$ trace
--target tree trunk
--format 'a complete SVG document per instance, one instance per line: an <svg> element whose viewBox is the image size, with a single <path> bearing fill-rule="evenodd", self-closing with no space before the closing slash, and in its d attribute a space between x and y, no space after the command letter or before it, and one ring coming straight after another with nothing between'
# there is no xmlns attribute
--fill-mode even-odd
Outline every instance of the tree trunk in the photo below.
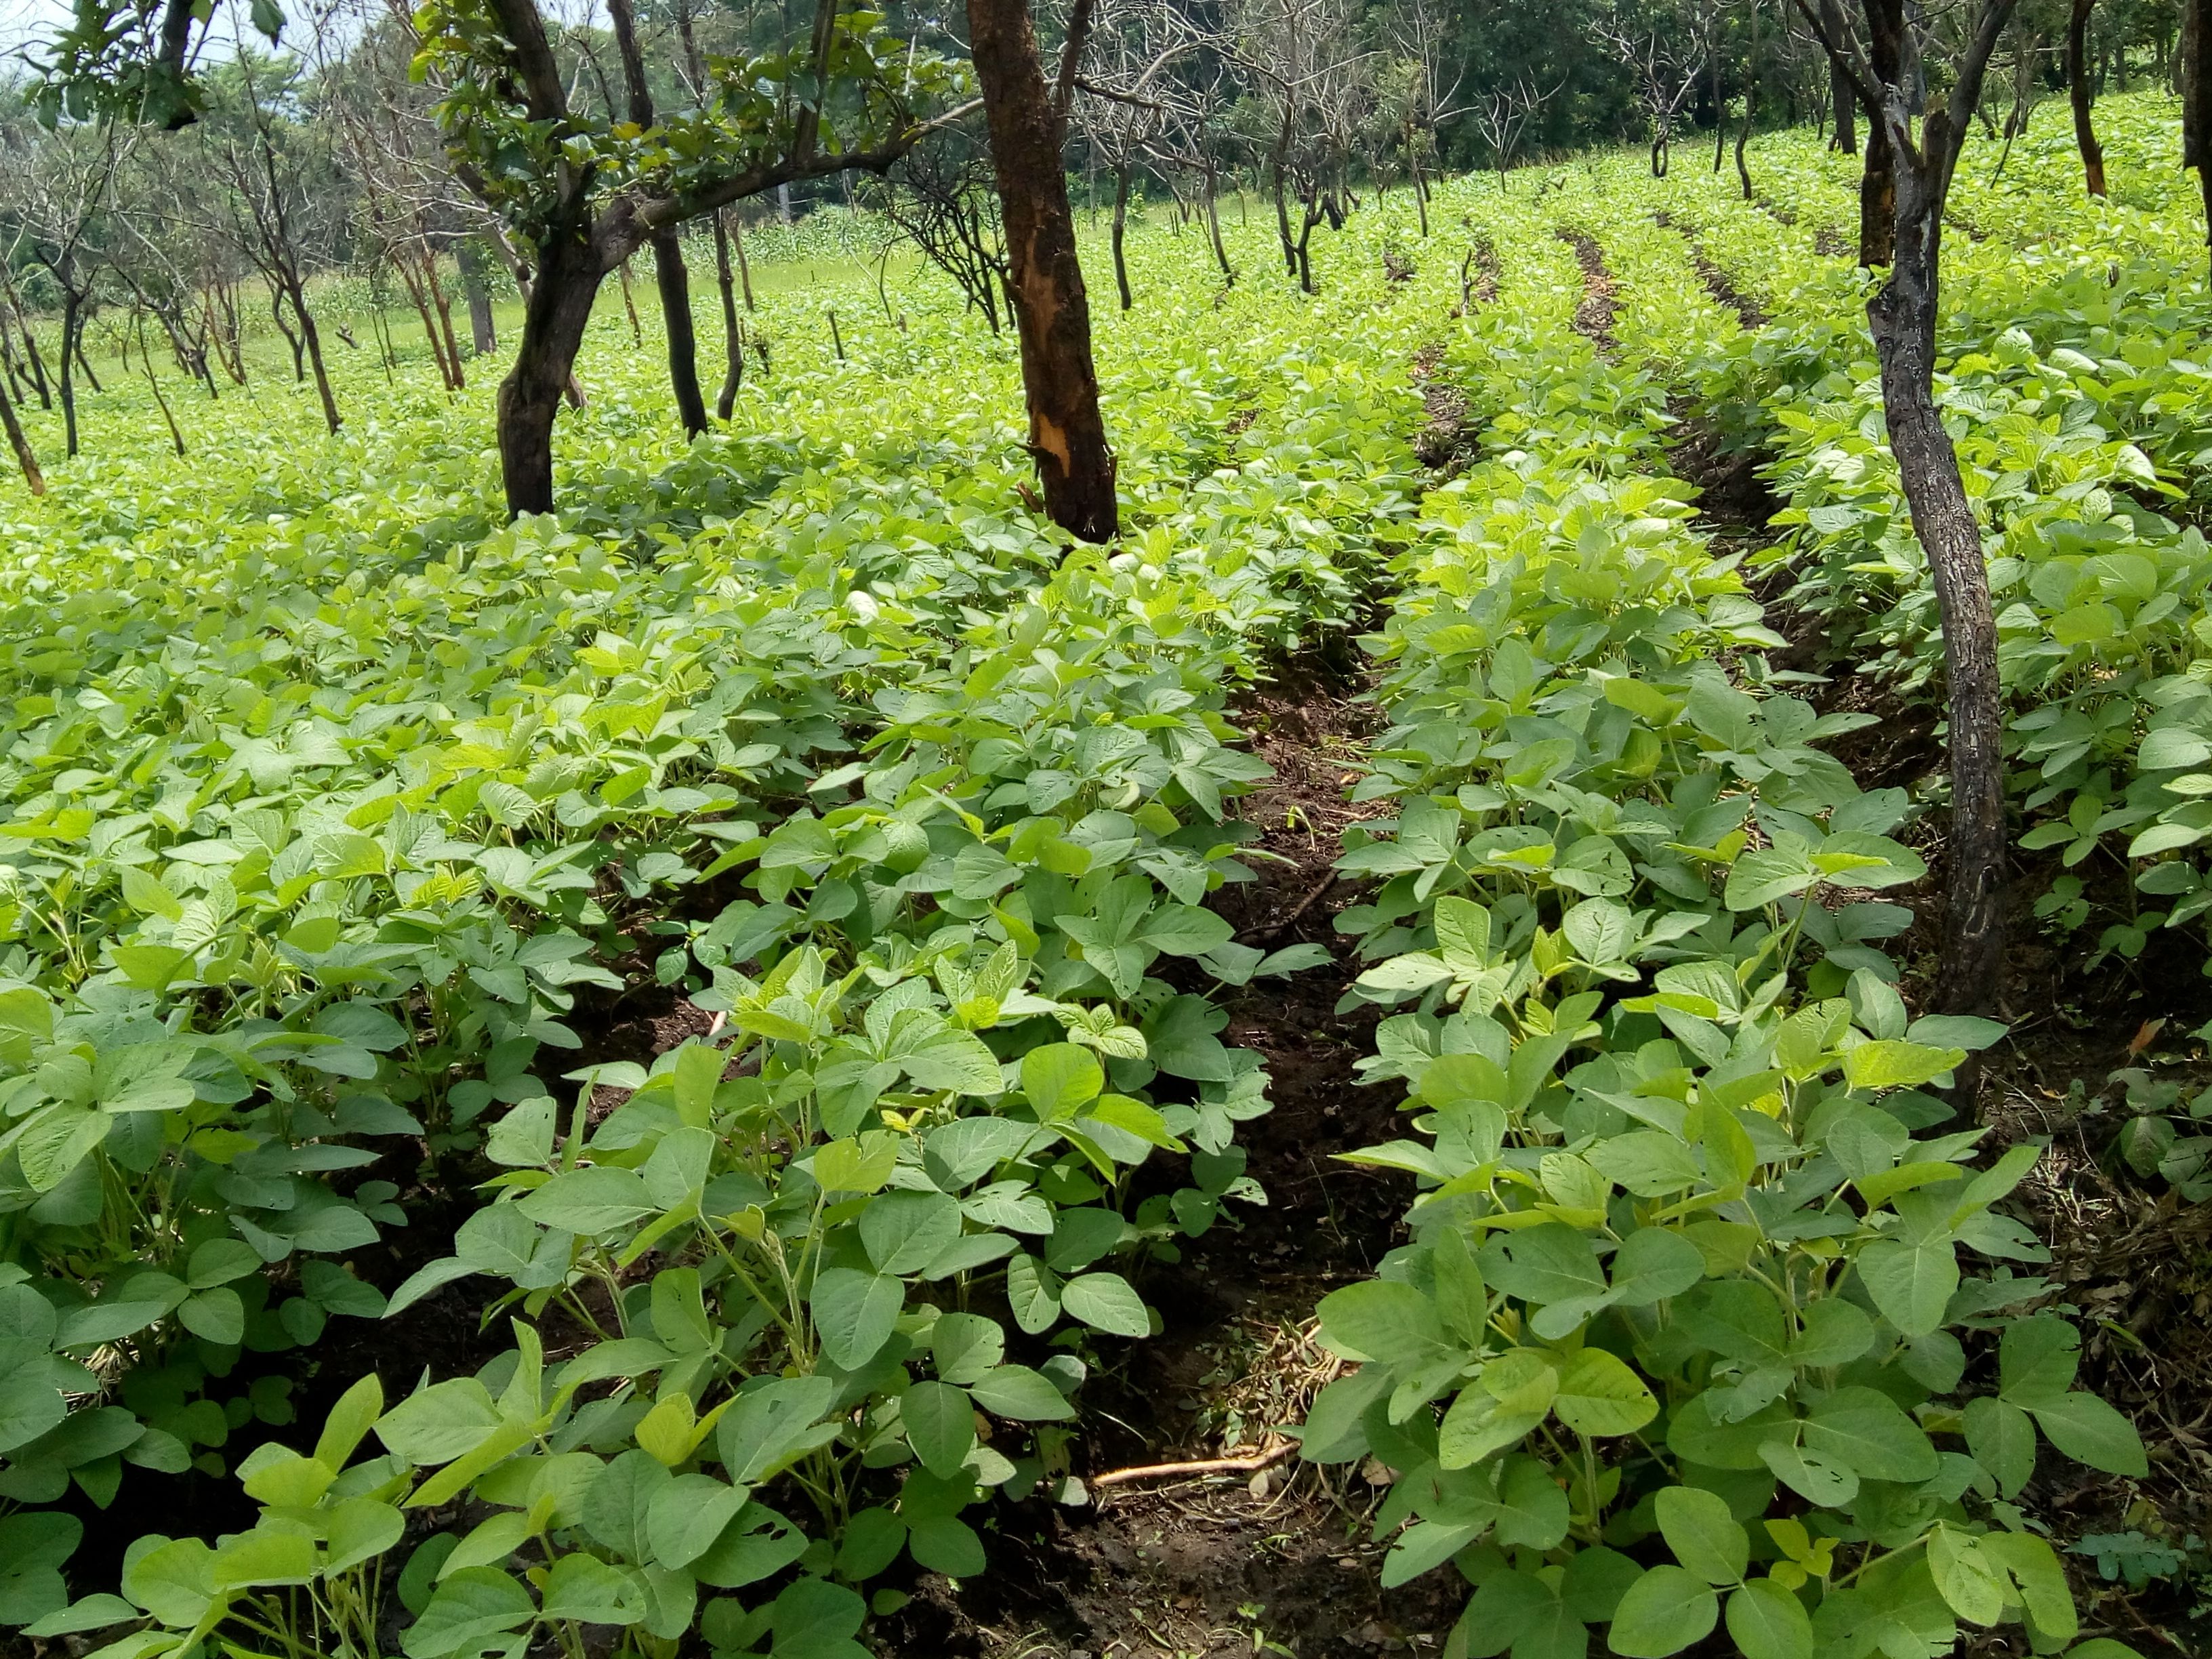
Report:
<svg viewBox="0 0 2212 1659"><path fill-rule="evenodd" d="M85 351L84 342L88 331L85 325L91 319L88 315L81 320L75 343L77 363L94 394L104 395L104 387Z"/></svg>
<svg viewBox="0 0 2212 1659"><path fill-rule="evenodd" d="M1289 275L1295 276L1298 270L1297 244L1291 229L1287 205L1285 176L1287 155L1292 131L1292 114L1286 107L1272 158L1272 185L1280 242Z"/></svg>
<svg viewBox="0 0 2212 1659"><path fill-rule="evenodd" d="M1949 1012L1984 1012L1996 1005L2002 972L2004 920L2002 905L2007 851L1996 639L1979 529L1933 395L1942 190L1916 167L1900 171L1891 275L1868 305L1878 356L1890 444L1899 471L1916 536L1926 553L1942 614L1948 687L1951 819L1947 849L1947 921L1941 972L1943 1000Z"/></svg>
<svg viewBox="0 0 2212 1659"><path fill-rule="evenodd" d="M283 313L285 290L272 278L269 278L272 319L276 325L287 342L294 362L295 383L306 380L306 364L303 343L297 331L285 321Z"/></svg>
<svg viewBox="0 0 2212 1659"><path fill-rule="evenodd" d="M625 258L620 265L619 273L621 295L626 315L632 331L634 346L642 347L641 325L635 302L629 258Z"/></svg>
<svg viewBox="0 0 2212 1659"><path fill-rule="evenodd" d="M1856 132L1856 97L1844 64L1832 59L1830 63L1831 96L1834 107L1834 148L1844 155L1856 155L1858 149ZM1843 27L1843 14L1838 0L1822 0L1823 24L1832 38L1841 39Z"/></svg>
<svg viewBox="0 0 2212 1659"><path fill-rule="evenodd" d="M17 321L22 335L27 361L42 410L50 410L52 406L52 385L36 337L28 322L19 312Z"/></svg>
<svg viewBox="0 0 2212 1659"><path fill-rule="evenodd" d="M506 500L511 515L553 511L552 435L555 421L605 273L587 238L573 228L566 234L550 234L538 245L538 259L515 358L497 398L497 430Z"/></svg>
<svg viewBox="0 0 2212 1659"><path fill-rule="evenodd" d="M1038 466L1048 513L1054 522L1085 540L1103 544L1119 532L1115 456L1105 437L1092 353L1087 295L1078 255L1063 162L1063 128L1044 75L1025 0L967 0L972 58L985 106L1006 236L1011 295L1014 301L1030 419L1030 449Z"/></svg>
<svg viewBox="0 0 2212 1659"><path fill-rule="evenodd" d="M2180 84L2183 121L2183 166L2197 168L2206 211L2208 244L2212 244L2212 0L2185 0L2177 68Z"/></svg>
<svg viewBox="0 0 2212 1659"><path fill-rule="evenodd" d="M44 478L31 446L21 427L15 404L3 383L0 385L0 426L4 426L5 432L31 494L34 496L43 495L46 487Z"/></svg>
<svg viewBox="0 0 2212 1659"><path fill-rule="evenodd" d="M695 438L708 430L707 415L697 371L696 328L690 305L688 276L678 232L671 227L655 232L651 240L656 282L664 318L668 368L679 417L687 434Z"/></svg>
<svg viewBox="0 0 2212 1659"><path fill-rule="evenodd" d="M437 276L437 253L426 235L423 240L425 282L433 303L452 391L465 390L463 363L452 322L450 301Z"/></svg>
<svg viewBox="0 0 2212 1659"><path fill-rule="evenodd" d="M1115 191L1110 231L1110 243L1121 309L1126 313L1133 307L1133 296L1127 272L1124 247L1127 208L1130 188L1129 167L1124 161L1115 166Z"/></svg>
<svg viewBox="0 0 2212 1659"><path fill-rule="evenodd" d="M64 289L58 392L64 418L65 456L72 459L80 453L73 375L76 335L79 325L79 307L75 294Z"/></svg>
<svg viewBox="0 0 2212 1659"><path fill-rule="evenodd" d="M1752 131L1759 86L1759 0L1753 0L1749 12L1749 48L1745 66L1744 110L1735 143L1735 160L1744 201L1750 202L1753 197L1753 183L1747 159L1747 142Z"/></svg>
<svg viewBox="0 0 2212 1659"><path fill-rule="evenodd" d="M288 289L293 308L299 321L307 356L311 363L328 430L334 434L340 429L341 422L321 349L318 327L307 307L301 286L295 280Z"/></svg>
<svg viewBox="0 0 2212 1659"><path fill-rule="evenodd" d="M485 271L482 250L473 240L465 240L458 245L456 257L462 276L471 327L472 350L479 357L493 354L497 346L494 307Z"/></svg>
<svg viewBox="0 0 2212 1659"><path fill-rule="evenodd" d="M1870 119L1864 151L1864 167L1860 186L1860 241L1858 260L1860 266L1871 270L1888 265L1891 262L1895 210L1895 183L1890 146L1881 123Z"/></svg>
<svg viewBox="0 0 2212 1659"><path fill-rule="evenodd" d="M1723 75L1719 52L1717 48L1712 54L1711 70L1711 93L1715 118L1716 144L1711 172L1716 176L1721 173L1726 155L1728 123L1726 119Z"/></svg>
<svg viewBox="0 0 2212 1659"><path fill-rule="evenodd" d="M716 416L726 423L731 419L744 373L743 334L737 311L732 276L731 239L723 212L718 210L712 216L716 251L717 286L725 329L726 374L717 400Z"/></svg>
<svg viewBox="0 0 2212 1659"><path fill-rule="evenodd" d="M1212 249L1227 285L1233 286L1237 276L1226 253L1222 237L1218 213L1216 180L1210 164L1205 179L1205 209Z"/></svg>
<svg viewBox="0 0 2212 1659"><path fill-rule="evenodd" d="M749 262L744 248L742 223L733 219L730 223L730 236L747 313L755 313L757 308L753 288L750 282Z"/></svg>

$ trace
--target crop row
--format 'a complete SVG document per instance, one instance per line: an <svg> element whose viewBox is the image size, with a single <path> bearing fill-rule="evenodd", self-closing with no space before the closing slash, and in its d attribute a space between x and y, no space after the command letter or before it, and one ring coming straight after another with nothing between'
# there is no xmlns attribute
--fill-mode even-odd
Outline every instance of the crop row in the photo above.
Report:
<svg viewBox="0 0 2212 1659"><path fill-rule="evenodd" d="M1962 1626L2024 1622L2039 1651L2070 1642L2078 1621L2057 1556L2015 1504L2044 1445L2101 1468L2141 1472L2142 1447L2119 1413L2072 1384L2078 1336L2048 1303L2041 1246L1998 1206L2039 1156L2028 1145L1976 1167L1984 1134L1928 1091L2002 1029L1984 1020L1909 1018L1884 945L1911 918L1878 896L1923 868L1890 835L1909 807L1901 790L1863 791L1818 744L1865 717L1818 714L1765 672L1771 633L1740 564L1691 527L1690 488L1664 474L1664 382L1576 335L1584 274L1554 231L1593 236L1674 286L1641 313L1627 285L1610 331L1625 349L1728 323L1684 302L1685 259L1571 175L1539 197L1479 209L1503 265L1497 302L1472 313L1443 361L1472 403L1481 459L1424 501L1375 653L1389 726L1358 793L1396 806L1339 865L1380 884L1340 921L1369 963L1352 994L1387 1007L1366 1079L1406 1092L1414 1134L1356 1155L1415 1178L1409 1243L1319 1309L1324 1340L1360 1369L1320 1395L1303 1453L1324 1463L1371 1456L1398 1473L1375 1527L1395 1537L1387 1583L1452 1566L1474 1589L1451 1648L1471 1656L1578 1654L1598 1632L1612 1653L1659 1659L1725 1630L1747 1659L1948 1651Z"/></svg>
<svg viewBox="0 0 2212 1659"><path fill-rule="evenodd" d="M1072 552L1004 507L1012 470L976 383L1006 380L1006 356L945 304L845 331L875 370L787 360L742 428L651 475L594 450L625 399L601 388L574 463L602 485L576 523L489 527L480 469L436 426L392 464L422 488L336 495L281 457L228 474L188 511L148 465L55 508L58 532L10 572L4 617L9 987L0 993L0 1494L33 1507L191 1468L239 1476L259 1519L216 1540L149 1535L126 1552L119 1589L63 1603L76 1521L41 1508L0 1516L0 1617L46 1636L137 1622L105 1652L142 1659L230 1630L296 1653L445 1655L514 1651L610 1624L630 1652L666 1653L696 1625L719 1651L855 1652L867 1584L901 1559L960 1577L984 1564L967 1510L993 1492L1070 1489L1069 1423L1094 1345L1153 1328L1127 1267L1261 1200L1235 1138L1268 1103L1258 1057L1224 1044L1212 989L1295 970L1314 953L1247 946L1208 899L1251 874L1233 801L1264 775L1223 714L1267 652L1346 625L1366 550L1412 510L1410 333L1448 275L1388 291L1365 245L1319 347L1291 337L1259 302L1181 288L1183 349L1128 371L1123 462L1137 523L1118 553ZM335 1400L309 1451L245 1431L290 1420L289 1370L249 1357L325 1343L327 1320L398 1316L449 1285L509 1324L477 1366L389 1401L371 1374ZM678 990L714 1028L656 1056L580 1058L610 1000L642 979ZM430 1195L479 1179L448 1249L381 1290L364 1274ZM432 1533L420 1523L459 1503L470 1523Z"/></svg>

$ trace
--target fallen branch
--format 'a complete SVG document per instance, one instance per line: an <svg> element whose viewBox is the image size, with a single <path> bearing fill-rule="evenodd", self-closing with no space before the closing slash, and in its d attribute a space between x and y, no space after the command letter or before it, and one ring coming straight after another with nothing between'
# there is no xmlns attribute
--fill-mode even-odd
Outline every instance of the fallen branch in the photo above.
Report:
<svg viewBox="0 0 2212 1659"><path fill-rule="evenodd" d="M1255 1455L1241 1458L1224 1458L1126 1468L1092 1477L1087 1483L1093 1491L1153 1479L1192 1479L1212 1474L1251 1474L1268 1468L1292 1455L1299 1447L1297 1441L1285 1441Z"/></svg>

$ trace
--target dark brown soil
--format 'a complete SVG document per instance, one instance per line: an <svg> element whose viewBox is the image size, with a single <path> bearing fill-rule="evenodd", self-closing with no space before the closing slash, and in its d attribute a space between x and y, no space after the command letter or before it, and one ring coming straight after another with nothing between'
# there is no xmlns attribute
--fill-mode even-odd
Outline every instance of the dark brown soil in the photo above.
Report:
<svg viewBox="0 0 2212 1659"><path fill-rule="evenodd" d="M1398 1178L1331 1162L1334 1155L1398 1134L1397 1093L1355 1083L1354 1062L1371 1048L1372 1013L1334 1011L1354 971L1332 924L1352 896L1330 878L1343 828L1362 811L1344 799L1358 744L1373 721L1353 683L1301 663L1243 702L1236 715L1276 776L1239 805L1258 831L1254 882L1216 896L1245 940L1273 949L1306 940L1340 951L1338 964L1263 982L1234 1000L1224 1039L1260 1051L1270 1069L1273 1110L1241 1137L1268 1204L1189 1243L1182 1261L1153 1271L1143 1288L1166 1322L1161 1337L1128 1349L1120 1372L1093 1378L1078 1468L1091 1477L1115 1468L1221 1457L1278 1443L1269 1431L1297 1423L1338 1364L1312 1341L1311 1309L1332 1288L1366 1276L1399 1237L1407 1194ZM1437 1651L1465 1597L1443 1574L1385 1593L1379 1582L1381 1553L1360 1518L1382 1495L1359 1473L1317 1470L1290 1460L1262 1473L1144 1482L1103 1492L1079 1508L1027 1504L1005 1514L991 1542L993 1571L957 1586L928 1575L878 1639L896 1656L1253 1655L1278 1641L1304 1655Z"/></svg>
<svg viewBox="0 0 2212 1659"><path fill-rule="evenodd" d="M1709 258L1697 236L1679 228L1667 212L1654 212L1653 221L1663 228L1676 230L1686 244L1703 283L1715 299L1735 311L1743 327L1754 330L1764 327L1769 319L1763 307L1736 289L1728 274Z"/></svg>
<svg viewBox="0 0 2212 1659"><path fill-rule="evenodd" d="M1597 242L1588 235L1563 228L1556 234L1573 246L1583 274L1585 296L1577 307L1574 320L1575 330L1591 341L1602 355L1611 356L1617 347L1613 330L1616 305L1613 296L1616 287Z"/></svg>

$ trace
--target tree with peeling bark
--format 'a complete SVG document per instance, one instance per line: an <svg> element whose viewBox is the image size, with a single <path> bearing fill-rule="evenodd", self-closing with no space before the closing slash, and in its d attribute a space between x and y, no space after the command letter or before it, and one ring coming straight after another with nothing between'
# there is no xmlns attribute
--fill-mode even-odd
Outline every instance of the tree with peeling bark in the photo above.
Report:
<svg viewBox="0 0 2212 1659"><path fill-rule="evenodd" d="M1891 257L1885 279L1866 305L1879 364L1887 427L1915 532L1927 557L1941 611L1947 679L1951 818L1947 848L1946 930L1939 977L1950 1012L1985 1012L2000 997L2004 944L2003 891L2008 849L1996 635L1980 529L1934 393L1944 208L1990 58L2017 0L1981 0L1952 59L1948 96L1926 95L1923 114L1914 115L1925 41L1916 34L1904 0L1864 0L1838 30L1807 0L1796 1L1850 85L1869 125L1869 168L1878 137L1886 159Z"/></svg>
<svg viewBox="0 0 2212 1659"><path fill-rule="evenodd" d="M1026 0L966 0L971 54L988 123L1007 258L1006 291L1018 331L1029 419L1029 448L1038 467L1046 511L1053 521L1085 540L1103 544L1119 533L1115 459L1105 435L1093 355L1087 291L1077 250L1063 160L1068 112L1080 68L1091 9L1090 0L1076 0L1061 55L1057 87L1048 82Z"/></svg>

